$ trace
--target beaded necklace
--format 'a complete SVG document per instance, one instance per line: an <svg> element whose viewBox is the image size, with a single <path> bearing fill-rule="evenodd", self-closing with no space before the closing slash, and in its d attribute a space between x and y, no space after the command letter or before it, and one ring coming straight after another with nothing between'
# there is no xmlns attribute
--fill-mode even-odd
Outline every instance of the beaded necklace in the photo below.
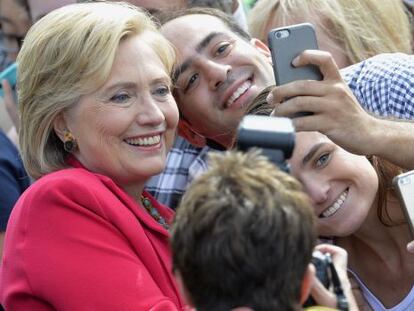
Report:
<svg viewBox="0 0 414 311"><path fill-rule="evenodd" d="M144 207L153 219L157 221L162 227L168 231L169 229L169 225L166 221L160 214L158 210L153 206L150 200L142 195L141 196L141 201Z"/></svg>

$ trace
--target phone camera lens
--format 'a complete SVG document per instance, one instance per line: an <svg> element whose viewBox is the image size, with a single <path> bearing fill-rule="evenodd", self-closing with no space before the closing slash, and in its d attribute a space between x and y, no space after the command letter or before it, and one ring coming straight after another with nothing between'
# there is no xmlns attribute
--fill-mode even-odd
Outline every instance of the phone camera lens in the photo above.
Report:
<svg viewBox="0 0 414 311"><path fill-rule="evenodd" d="M283 39L289 37L289 30L285 29L281 29L283 30L279 30L275 32L275 35L276 39Z"/></svg>

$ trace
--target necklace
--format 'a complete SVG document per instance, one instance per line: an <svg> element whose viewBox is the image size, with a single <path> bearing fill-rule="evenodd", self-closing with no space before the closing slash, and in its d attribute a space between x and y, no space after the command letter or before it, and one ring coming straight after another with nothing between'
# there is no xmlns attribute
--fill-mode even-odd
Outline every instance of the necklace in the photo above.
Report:
<svg viewBox="0 0 414 311"><path fill-rule="evenodd" d="M157 221L162 227L168 231L169 229L169 225L166 221L160 214L158 210L153 206L150 200L142 195L141 196L141 201L144 207L153 219Z"/></svg>

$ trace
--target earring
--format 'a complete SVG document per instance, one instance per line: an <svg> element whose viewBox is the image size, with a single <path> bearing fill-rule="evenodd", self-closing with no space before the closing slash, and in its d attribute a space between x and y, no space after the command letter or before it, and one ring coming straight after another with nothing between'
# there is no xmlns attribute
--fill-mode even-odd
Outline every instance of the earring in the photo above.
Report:
<svg viewBox="0 0 414 311"><path fill-rule="evenodd" d="M64 150L69 153L72 153L77 147L76 139L75 138L70 131L65 131L64 136Z"/></svg>

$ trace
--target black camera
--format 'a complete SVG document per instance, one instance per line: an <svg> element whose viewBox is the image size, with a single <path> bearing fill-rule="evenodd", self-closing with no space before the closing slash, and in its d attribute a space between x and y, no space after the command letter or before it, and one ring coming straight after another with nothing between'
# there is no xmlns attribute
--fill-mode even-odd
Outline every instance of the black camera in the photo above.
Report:
<svg viewBox="0 0 414 311"><path fill-rule="evenodd" d="M314 251L313 253L311 262L313 263L316 269L316 274L317 278L321 281L325 288L330 289L334 292L337 298L337 309L343 311L348 311L349 307L348 302L345 296L336 270L329 253L324 254L319 251ZM303 306L306 307L312 306L316 304L312 297L309 297Z"/></svg>
<svg viewBox="0 0 414 311"><path fill-rule="evenodd" d="M324 286L325 288L329 288L330 287L332 282L329 273L329 268L332 261L329 253L325 254L319 251L314 251L312 255L312 259L311 261L314 265L316 269L316 274L318 278Z"/></svg>
<svg viewBox="0 0 414 311"><path fill-rule="evenodd" d="M331 254L323 254L322 252L318 251L314 251L312 255L311 263L315 266L316 274L317 277L324 286L324 287L328 289L330 288L332 283L330 273L330 265L332 261L330 255ZM312 306L316 304L313 298L309 297L306 301L303 306L306 307Z"/></svg>
<svg viewBox="0 0 414 311"><path fill-rule="evenodd" d="M293 152L295 141L295 131L291 119L287 118L280 118L257 115L247 115L242 120L238 128L237 143L238 150L245 151L252 147L256 147L261 149L263 154L267 156L272 162L279 166L284 171L288 172L289 168L286 159L290 158Z"/></svg>

